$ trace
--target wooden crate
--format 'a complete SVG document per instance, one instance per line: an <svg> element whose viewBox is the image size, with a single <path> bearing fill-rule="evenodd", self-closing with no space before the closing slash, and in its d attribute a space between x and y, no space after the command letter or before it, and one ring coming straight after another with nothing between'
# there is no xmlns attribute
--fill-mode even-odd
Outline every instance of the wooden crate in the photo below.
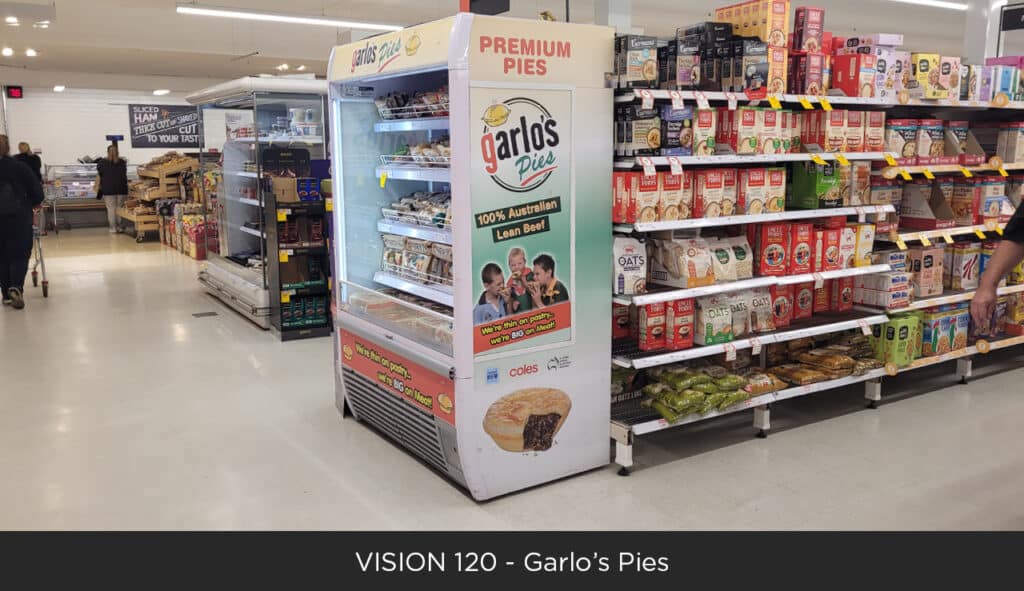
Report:
<svg viewBox="0 0 1024 591"><path fill-rule="evenodd" d="M199 163L197 159L187 158L160 165L148 165L138 167L138 175L141 177L158 179L179 174L185 171L199 169Z"/></svg>
<svg viewBox="0 0 1024 591"><path fill-rule="evenodd" d="M135 228L135 233L137 241L142 242L146 232L153 231L159 231L159 216L156 214L136 214L133 210L126 208L118 208L117 213L119 218L132 222Z"/></svg>

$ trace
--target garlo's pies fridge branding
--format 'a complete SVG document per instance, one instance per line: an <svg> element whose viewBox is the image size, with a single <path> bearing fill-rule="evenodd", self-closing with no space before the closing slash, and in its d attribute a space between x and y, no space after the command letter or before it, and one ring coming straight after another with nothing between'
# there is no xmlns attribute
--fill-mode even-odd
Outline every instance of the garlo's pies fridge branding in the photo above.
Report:
<svg viewBox="0 0 1024 591"><path fill-rule="evenodd" d="M571 340L573 296L570 292L574 275L572 252L571 136L572 94L569 90L506 89L476 86L471 88L472 144L473 279L478 296L473 313L474 353L481 354L501 350L511 350Z"/></svg>
<svg viewBox="0 0 1024 591"><path fill-rule="evenodd" d="M500 448L508 452L545 451L552 447L554 437L570 413L572 403L567 393L555 388L524 388L500 398L490 405L486 413L483 423L484 430Z"/></svg>
<svg viewBox="0 0 1024 591"><path fill-rule="evenodd" d="M451 30L455 21L454 17L440 20L373 37L361 42L345 46L347 55L336 55L331 64L331 80L337 81L416 68L446 62Z"/></svg>
<svg viewBox="0 0 1024 591"><path fill-rule="evenodd" d="M392 394L450 424L455 425L454 383L451 379L431 371L389 349L384 348L345 330L340 330L340 342L343 365L371 381Z"/></svg>

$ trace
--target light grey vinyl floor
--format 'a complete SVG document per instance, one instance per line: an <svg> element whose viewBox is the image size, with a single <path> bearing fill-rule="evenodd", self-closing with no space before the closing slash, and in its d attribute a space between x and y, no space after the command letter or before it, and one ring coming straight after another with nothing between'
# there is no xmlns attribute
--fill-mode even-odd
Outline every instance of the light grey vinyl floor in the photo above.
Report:
<svg viewBox="0 0 1024 591"><path fill-rule="evenodd" d="M203 293L194 279L198 264L169 249L96 230L75 230L45 237L52 293L47 301L30 287L26 311L0 310L0 529L612 529L1024 528L1024 370L1024 350L995 353L976 363L977 376L968 386L954 385L951 364L885 382L881 408L866 411L859 388L823 393L774 406L772 434L765 440L754 439L749 412L640 440L637 470L628 478L619 477L612 466L480 505L364 426L340 416L333 406L330 339L281 344ZM218 311L214 318L193 318L193 312Z"/></svg>

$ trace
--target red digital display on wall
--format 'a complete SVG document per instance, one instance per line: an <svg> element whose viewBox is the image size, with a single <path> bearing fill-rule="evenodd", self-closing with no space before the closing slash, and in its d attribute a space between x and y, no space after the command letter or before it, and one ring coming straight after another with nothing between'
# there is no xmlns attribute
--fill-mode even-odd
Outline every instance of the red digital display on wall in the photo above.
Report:
<svg viewBox="0 0 1024 591"><path fill-rule="evenodd" d="M19 99L23 98L23 86L5 86L6 95L8 99Z"/></svg>

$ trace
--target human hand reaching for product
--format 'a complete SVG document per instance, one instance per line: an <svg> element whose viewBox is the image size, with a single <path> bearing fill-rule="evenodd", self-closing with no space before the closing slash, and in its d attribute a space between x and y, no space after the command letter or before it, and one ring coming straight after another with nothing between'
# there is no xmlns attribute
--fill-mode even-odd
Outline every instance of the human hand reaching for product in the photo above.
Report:
<svg viewBox="0 0 1024 591"><path fill-rule="evenodd" d="M970 311L976 326L988 326L991 322L997 299L997 292L996 288L982 283L977 290L971 302Z"/></svg>

